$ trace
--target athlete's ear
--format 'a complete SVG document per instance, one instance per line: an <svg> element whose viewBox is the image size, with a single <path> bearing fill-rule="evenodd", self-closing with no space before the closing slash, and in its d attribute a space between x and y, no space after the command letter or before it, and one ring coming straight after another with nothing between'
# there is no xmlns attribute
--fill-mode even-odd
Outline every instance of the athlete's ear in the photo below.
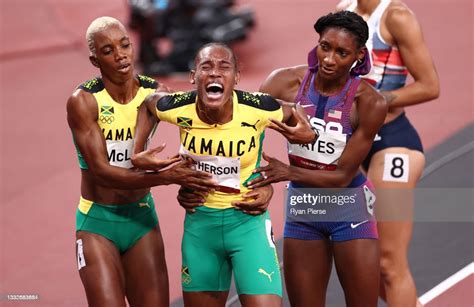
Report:
<svg viewBox="0 0 474 307"><path fill-rule="evenodd" d="M191 84L195 84L195 70L191 70L189 76L189 81Z"/></svg>
<svg viewBox="0 0 474 307"><path fill-rule="evenodd" d="M236 73L235 80L235 85L237 85L240 81L240 71L239 69Z"/></svg>
<svg viewBox="0 0 474 307"><path fill-rule="evenodd" d="M96 68L100 68L99 65L98 61L96 57L92 55L91 56L90 54L89 59L93 66L98 67Z"/></svg>

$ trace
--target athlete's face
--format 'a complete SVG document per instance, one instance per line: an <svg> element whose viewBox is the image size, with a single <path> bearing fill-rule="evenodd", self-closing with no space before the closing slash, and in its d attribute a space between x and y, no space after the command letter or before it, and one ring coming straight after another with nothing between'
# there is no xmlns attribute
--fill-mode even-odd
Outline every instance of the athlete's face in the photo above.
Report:
<svg viewBox="0 0 474 307"><path fill-rule="evenodd" d="M96 53L96 55L89 57L92 63L101 70L102 75L106 75L110 78L120 80L129 78L133 76L133 50L132 45L125 29L119 25L112 25L94 35L94 42Z"/></svg>
<svg viewBox="0 0 474 307"><path fill-rule="evenodd" d="M319 45L317 49L317 55L320 67L319 66L318 74L325 79L333 80L338 79L348 74L354 62L358 59L362 59L364 55L364 51L362 48L358 48L356 40L353 34L341 28L327 28L321 35L319 41Z"/></svg>
<svg viewBox="0 0 474 307"><path fill-rule="evenodd" d="M239 80L240 75L236 68L232 53L227 49L221 46L211 46L201 50L195 59L196 69L191 71L190 78L191 83L196 85L198 96L201 102L209 109L216 109L231 101L234 88Z"/></svg>

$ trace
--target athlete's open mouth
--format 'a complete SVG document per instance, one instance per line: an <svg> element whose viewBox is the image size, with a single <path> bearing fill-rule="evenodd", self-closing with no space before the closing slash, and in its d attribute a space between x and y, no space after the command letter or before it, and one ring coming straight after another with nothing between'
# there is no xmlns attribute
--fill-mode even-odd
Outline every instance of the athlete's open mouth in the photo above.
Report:
<svg viewBox="0 0 474 307"><path fill-rule="evenodd" d="M214 82L209 84L206 87L206 92L209 98L216 99L220 98L222 95L224 91L224 89L222 85L218 83Z"/></svg>
<svg viewBox="0 0 474 307"><path fill-rule="evenodd" d="M130 64L128 63L124 64L122 64L118 66L118 70L123 72L127 71L130 66Z"/></svg>

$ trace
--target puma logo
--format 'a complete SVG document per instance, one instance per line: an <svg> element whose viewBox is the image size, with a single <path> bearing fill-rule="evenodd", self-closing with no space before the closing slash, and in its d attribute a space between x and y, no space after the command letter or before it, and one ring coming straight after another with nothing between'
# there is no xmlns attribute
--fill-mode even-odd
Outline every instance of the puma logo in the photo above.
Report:
<svg viewBox="0 0 474 307"><path fill-rule="evenodd" d="M145 207L151 208L149 204L147 203L139 203L139 206L140 208Z"/></svg>
<svg viewBox="0 0 474 307"><path fill-rule="evenodd" d="M249 127L253 128L256 132L257 130L256 126L257 124L260 120L257 120L257 122L254 122L256 123L252 125L246 122L241 122L241 127Z"/></svg>
<svg viewBox="0 0 474 307"><path fill-rule="evenodd" d="M272 276L274 273L275 272L267 273L264 269L260 268L259 267L258 273L260 273L268 277L270 282L272 282Z"/></svg>

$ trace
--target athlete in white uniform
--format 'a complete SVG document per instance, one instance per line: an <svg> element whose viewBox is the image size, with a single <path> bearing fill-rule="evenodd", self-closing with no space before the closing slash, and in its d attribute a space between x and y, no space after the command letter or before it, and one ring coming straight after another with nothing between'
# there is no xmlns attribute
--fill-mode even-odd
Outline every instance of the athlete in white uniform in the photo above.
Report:
<svg viewBox="0 0 474 307"><path fill-rule="evenodd" d="M386 300L390 306L415 306L416 298L416 288L408 266L407 255L412 229L411 213L413 204L411 194L406 191L414 189L423 171L425 160L420 139L416 131L405 116L404 107L421 103L437 98L439 94L439 80L429 51L424 41L421 28L414 14L403 2L396 0L354 0L341 2L338 6L339 10L346 9L356 12L366 20L369 26L369 41L367 45L371 52L373 70L365 77L386 99L389 104L389 111L385 120L364 163L369 178L374 184L377 190L377 215L381 255L381 270L383 285L380 296ZM405 85L408 72L415 81ZM397 216L388 213L397 211Z"/></svg>

